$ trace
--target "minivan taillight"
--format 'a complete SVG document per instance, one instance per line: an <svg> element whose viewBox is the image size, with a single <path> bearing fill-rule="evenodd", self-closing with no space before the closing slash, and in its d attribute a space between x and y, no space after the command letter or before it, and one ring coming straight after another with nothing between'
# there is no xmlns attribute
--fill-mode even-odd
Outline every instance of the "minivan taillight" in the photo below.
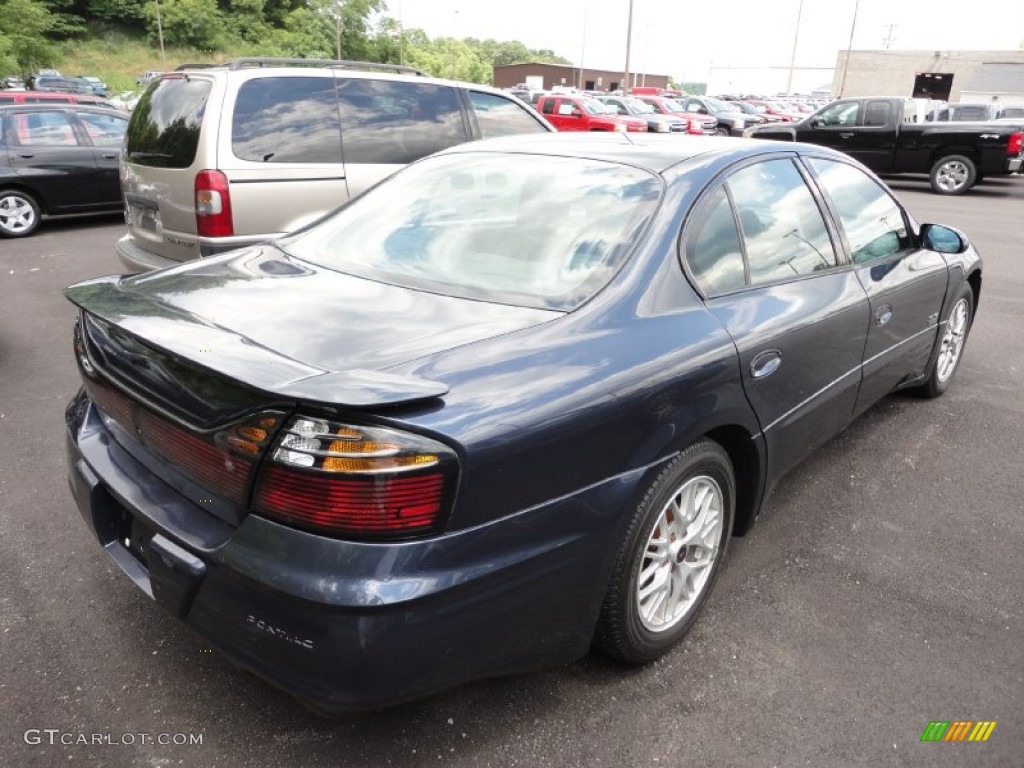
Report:
<svg viewBox="0 0 1024 768"><path fill-rule="evenodd" d="M225 237L234 235L229 185L224 173L214 170L202 170L195 176L195 209L198 235L204 237Z"/></svg>
<svg viewBox="0 0 1024 768"><path fill-rule="evenodd" d="M1020 154L1024 148L1024 132L1015 132L1010 137L1007 146L1007 154L1013 156Z"/></svg>
<svg viewBox="0 0 1024 768"><path fill-rule="evenodd" d="M297 416L282 431L262 468L253 503L255 513L284 524L334 536L381 537L406 536L435 529L453 496L457 462L454 452L437 441L415 434L388 428L345 424L314 417Z"/></svg>

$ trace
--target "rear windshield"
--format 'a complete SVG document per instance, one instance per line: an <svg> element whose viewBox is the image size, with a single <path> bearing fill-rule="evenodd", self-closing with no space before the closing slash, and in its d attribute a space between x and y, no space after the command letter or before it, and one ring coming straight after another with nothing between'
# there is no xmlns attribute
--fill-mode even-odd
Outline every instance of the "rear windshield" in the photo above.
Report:
<svg viewBox="0 0 1024 768"><path fill-rule="evenodd" d="M133 112L126 136L126 161L136 164L167 168L189 168L195 159L203 116L211 85L210 81L180 77L161 79L144 94Z"/></svg>
<svg viewBox="0 0 1024 768"><path fill-rule="evenodd" d="M549 309L570 310L602 288L623 264L656 209L661 195L661 178L645 171L611 162L544 156L461 153L433 157L411 166L307 230L278 242L292 255L351 275L441 294Z"/></svg>

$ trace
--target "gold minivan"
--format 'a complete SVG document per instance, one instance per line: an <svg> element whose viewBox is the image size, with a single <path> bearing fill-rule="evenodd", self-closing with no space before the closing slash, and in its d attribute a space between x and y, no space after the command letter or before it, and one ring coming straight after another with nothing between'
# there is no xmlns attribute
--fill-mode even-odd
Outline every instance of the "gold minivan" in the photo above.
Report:
<svg viewBox="0 0 1024 768"><path fill-rule="evenodd" d="M404 66L316 60L242 59L224 65L185 67L154 79L136 106L127 131L120 170L129 232L115 246L120 259L131 272L146 271L264 241L303 227L413 161L452 145L483 138L554 130L535 110L508 94L486 86L435 79Z"/></svg>

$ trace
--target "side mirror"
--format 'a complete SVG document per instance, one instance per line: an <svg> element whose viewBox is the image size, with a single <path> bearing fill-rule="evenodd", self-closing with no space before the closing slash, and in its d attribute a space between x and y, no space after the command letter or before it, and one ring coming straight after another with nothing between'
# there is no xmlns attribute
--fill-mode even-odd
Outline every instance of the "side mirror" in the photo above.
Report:
<svg viewBox="0 0 1024 768"><path fill-rule="evenodd" d="M809 127L813 129L818 128L820 124L819 118L815 117L811 117L809 120Z"/></svg>
<svg viewBox="0 0 1024 768"><path fill-rule="evenodd" d="M941 253L956 254L965 252L969 246L968 238L957 230L946 226L935 224L922 224L920 232L921 244L926 249Z"/></svg>
<svg viewBox="0 0 1024 768"><path fill-rule="evenodd" d="M706 107L701 106L697 108L697 112L700 114L708 114L708 111Z"/></svg>

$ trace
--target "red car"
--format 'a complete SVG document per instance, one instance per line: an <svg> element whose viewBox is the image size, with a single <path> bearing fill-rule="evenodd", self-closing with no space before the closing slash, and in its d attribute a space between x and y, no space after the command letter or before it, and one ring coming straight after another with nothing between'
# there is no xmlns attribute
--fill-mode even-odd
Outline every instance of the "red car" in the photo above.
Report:
<svg viewBox="0 0 1024 768"><path fill-rule="evenodd" d="M605 131L628 132L648 132L647 120L617 114L609 111L608 107L594 98L572 95L551 94L540 97L537 104L537 110L559 131Z"/></svg>
<svg viewBox="0 0 1024 768"><path fill-rule="evenodd" d="M744 99L745 102L756 107L764 108L766 114L775 116L779 118L784 122L793 122L802 118L800 115L787 111L783 105L773 101L763 100L754 100Z"/></svg>
<svg viewBox="0 0 1024 768"><path fill-rule="evenodd" d="M686 111L678 101L667 97L648 95L638 95L637 98L653 106L658 113L670 115L687 120L688 126L687 133L693 135L715 135L717 127L717 121L713 116Z"/></svg>

